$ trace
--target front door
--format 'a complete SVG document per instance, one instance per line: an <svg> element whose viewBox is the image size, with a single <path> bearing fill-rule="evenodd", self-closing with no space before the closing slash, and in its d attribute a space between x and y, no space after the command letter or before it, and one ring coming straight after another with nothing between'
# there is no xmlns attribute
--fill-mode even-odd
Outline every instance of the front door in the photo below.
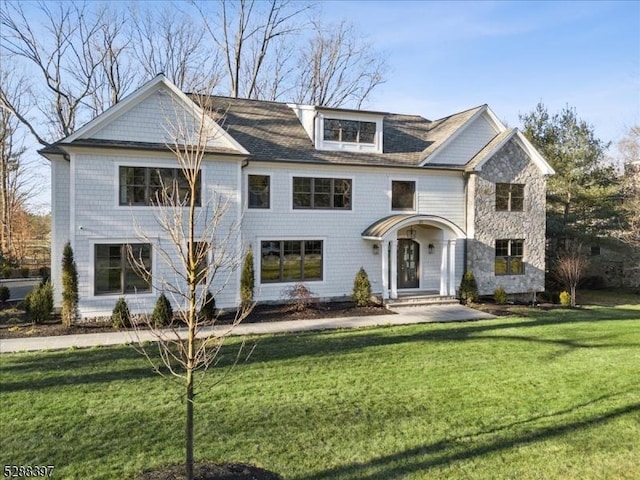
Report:
<svg viewBox="0 0 640 480"><path fill-rule="evenodd" d="M413 240L409 239L398 239L398 252L397 256L398 266L397 270L398 274L397 286L401 289L419 288L420 284L419 279L419 244Z"/></svg>

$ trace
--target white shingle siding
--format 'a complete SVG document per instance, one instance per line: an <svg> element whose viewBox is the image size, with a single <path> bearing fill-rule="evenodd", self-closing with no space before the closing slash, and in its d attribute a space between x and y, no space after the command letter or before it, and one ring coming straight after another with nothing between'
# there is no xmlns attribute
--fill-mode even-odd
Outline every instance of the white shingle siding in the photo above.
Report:
<svg viewBox="0 0 640 480"><path fill-rule="evenodd" d="M373 255L373 243L362 239L361 234L366 228L379 219L397 212L391 210L391 180L396 179L412 179L417 182L416 187L419 200L419 213L444 217L464 228L464 191L462 174L458 172L408 171L404 169L362 167L289 165L278 163L251 163L243 171L243 188L246 192L248 174L269 174L271 178L271 206L270 210L256 209L245 209L243 220L243 233L247 243L251 244L255 253L256 269L256 300L280 300L287 283L274 283L260 284L260 242L264 240L299 240L310 239L323 240L323 257L324 263L323 280L305 282L317 297L333 297L350 295L355 275L360 267L364 267L368 274L374 292L382 293L382 275L381 254ZM352 210L293 210L292 205L292 180L293 176L352 178ZM441 242L442 230L434 229L422 239L421 258L424 262L421 268L422 288L438 290L440 283L440 242L436 253L430 255L426 252L430 241ZM457 263L462 266L463 248L458 248ZM445 201L438 201L437 196L444 191L448 192Z"/></svg>
<svg viewBox="0 0 640 480"><path fill-rule="evenodd" d="M459 135L452 139L450 143L446 145L429 160L429 163L464 165L478 152L498 133L483 115L476 119Z"/></svg>
<svg viewBox="0 0 640 480"><path fill-rule="evenodd" d="M118 170L120 165L157 166L176 167L178 162L159 156L152 158L146 156L106 154L75 155L78 166L75 178L75 214L74 247L81 289L79 307L80 313L85 317L109 315L119 295L94 295L94 246L98 243L141 243L144 234L152 240L154 283L165 276L173 276L171 268L163 262L157 251L159 241L163 248L171 247L170 241L160 226L156 215L160 210L155 207L138 207L120 206L118 196ZM220 231L227 232L233 221L237 220L237 206L236 190L238 165L235 161L207 162L203 165L202 178L203 191L201 213L203 208L211 208L214 197L224 199L231 196L225 222L220 225ZM125 295L133 311L152 310L158 292L149 294ZM234 273L227 288L216 297L218 307L235 305L237 301L236 274ZM233 247L237 246L234 238Z"/></svg>
<svg viewBox="0 0 640 480"><path fill-rule="evenodd" d="M52 212L55 212L52 218L51 271L51 276L54 287L54 302L56 307L60 307L62 298L61 293L61 269L62 253L64 246L70 239L70 162L60 157L57 157L51 161L51 173L52 181L55 186L52 190Z"/></svg>

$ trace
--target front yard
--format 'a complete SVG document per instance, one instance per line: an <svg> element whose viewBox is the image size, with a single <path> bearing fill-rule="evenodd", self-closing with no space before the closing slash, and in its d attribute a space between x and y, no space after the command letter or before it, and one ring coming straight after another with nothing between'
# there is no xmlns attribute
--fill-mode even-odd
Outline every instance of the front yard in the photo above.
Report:
<svg viewBox="0 0 640 480"><path fill-rule="evenodd" d="M229 342L224 360L199 384L196 409L196 455L199 459L246 462L261 466L292 480L466 478L570 479L639 478L640 470L640 305L594 307L584 310L528 310L525 316L457 324L435 324L341 332L275 336L247 340L255 349L248 361L240 363L222 386L213 385L233 359L240 340ZM178 387L152 373L146 360L128 346L48 353L0 355L0 456L3 464L56 465L52 478L127 479L146 468L183 460L183 404Z"/></svg>

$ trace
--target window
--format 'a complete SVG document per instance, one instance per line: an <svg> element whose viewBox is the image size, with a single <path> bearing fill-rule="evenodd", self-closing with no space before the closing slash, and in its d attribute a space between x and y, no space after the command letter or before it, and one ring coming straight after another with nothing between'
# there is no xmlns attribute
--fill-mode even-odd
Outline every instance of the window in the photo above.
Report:
<svg viewBox="0 0 640 480"><path fill-rule="evenodd" d="M196 283L201 284L206 283L209 263L209 244L206 242L194 242L194 254L196 262Z"/></svg>
<svg viewBox="0 0 640 480"><path fill-rule="evenodd" d="M266 209L270 208L270 177L267 175L248 175L248 208L259 208Z"/></svg>
<svg viewBox="0 0 640 480"><path fill-rule="evenodd" d="M524 241L522 240L500 239L502 240L496 240L495 247L495 275L510 275L524 274L524 264L523 259Z"/></svg>
<svg viewBox="0 0 640 480"><path fill-rule="evenodd" d="M416 189L415 181L392 181L392 210L415 210L415 187Z"/></svg>
<svg viewBox="0 0 640 480"><path fill-rule="evenodd" d="M261 241L261 283L294 282L322 280L323 248L323 241L318 240L291 241L287 240Z"/></svg>
<svg viewBox="0 0 640 480"><path fill-rule="evenodd" d="M368 122L351 120L329 119L324 119L324 140L328 141L375 144L376 122Z"/></svg>
<svg viewBox="0 0 640 480"><path fill-rule="evenodd" d="M301 177L293 177L293 209L338 209L351 210L351 193L352 181L348 179L320 178Z"/></svg>
<svg viewBox="0 0 640 480"><path fill-rule="evenodd" d="M126 205L139 206L160 205L164 203L165 195L182 203L188 202L190 190L188 181L181 168L131 167L122 165L119 170L120 195L119 200L120 205ZM201 206L201 177L199 171L196 181L196 205Z"/></svg>
<svg viewBox="0 0 640 480"><path fill-rule="evenodd" d="M524 185L521 184L496 183L496 198L495 205L496 211L523 211L524 197Z"/></svg>
<svg viewBox="0 0 640 480"><path fill-rule="evenodd" d="M151 292L151 277L141 270L151 273L151 246L147 244L95 244L95 270L94 287L95 295ZM144 267L135 266L139 264Z"/></svg>

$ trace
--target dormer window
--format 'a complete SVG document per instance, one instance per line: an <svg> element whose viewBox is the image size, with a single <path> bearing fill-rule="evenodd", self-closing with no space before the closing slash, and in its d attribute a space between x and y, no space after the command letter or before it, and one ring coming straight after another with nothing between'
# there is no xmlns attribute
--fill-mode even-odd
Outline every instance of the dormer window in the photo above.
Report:
<svg viewBox="0 0 640 480"><path fill-rule="evenodd" d="M372 122L326 118L324 121L324 140L329 141L355 143L375 144L376 123Z"/></svg>

